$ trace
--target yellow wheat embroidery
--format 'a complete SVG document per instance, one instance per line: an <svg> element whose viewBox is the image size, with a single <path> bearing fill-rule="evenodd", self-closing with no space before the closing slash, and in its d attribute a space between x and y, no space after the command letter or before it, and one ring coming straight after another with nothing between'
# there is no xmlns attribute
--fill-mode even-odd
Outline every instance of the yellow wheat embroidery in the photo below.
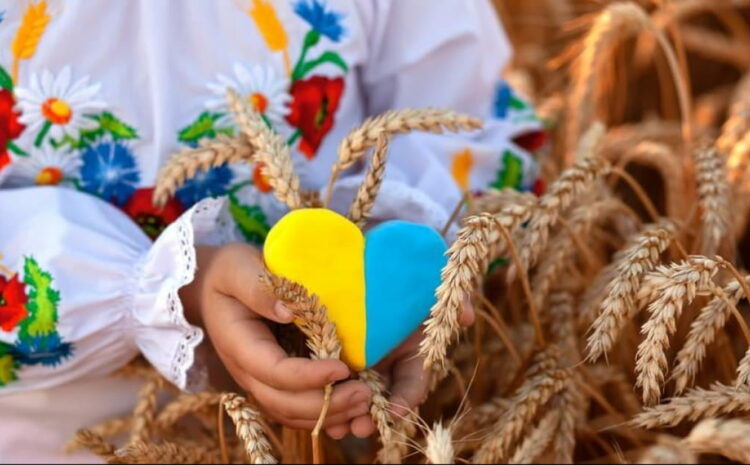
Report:
<svg viewBox="0 0 750 465"><path fill-rule="evenodd" d="M454 155L451 170L455 181L462 190L465 190L469 188L469 179L471 170L474 164L474 158L470 149L467 148Z"/></svg>
<svg viewBox="0 0 750 465"><path fill-rule="evenodd" d="M42 0L37 3L29 3L20 26L12 43L12 53L13 57L12 76L14 82L18 82L20 60L32 58L36 51L39 43L51 18L47 11L47 5L46 0Z"/></svg>
<svg viewBox="0 0 750 465"><path fill-rule="evenodd" d="M283 53L285 67L288 75L291 75L291 63L288 50L288 37L284 28L280 21L276 12L270 1L266 0L253 0L253 5L248 12L258 28L268 47L271 51Z"/></svg>

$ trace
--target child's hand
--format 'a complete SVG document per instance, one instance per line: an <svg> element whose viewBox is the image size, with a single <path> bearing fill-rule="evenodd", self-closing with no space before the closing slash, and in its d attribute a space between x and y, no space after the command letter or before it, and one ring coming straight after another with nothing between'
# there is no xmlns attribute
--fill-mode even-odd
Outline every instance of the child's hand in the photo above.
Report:
<svg viewBox="0 0 750 465"><path fill-rule="evenodd" d="M198 247L198 269L194 282L183 289L181 296L191 321L204 327L215 349L228 371L239 385L251 393L271 418L290 427L312 430L321 411L324 385L349 378L349 368L339 360L316 360L289 357L279 345L266 323L266 319L281 323L293 322L293 314L265 291L259 279L264 267L260 253L253 247L242 244L231 244L223 247ZM335 387L326 421L326 429L331 435L342 436L350 432L350 421L368 414L370 393L369 388L360 381L347 381Z"/></svg>

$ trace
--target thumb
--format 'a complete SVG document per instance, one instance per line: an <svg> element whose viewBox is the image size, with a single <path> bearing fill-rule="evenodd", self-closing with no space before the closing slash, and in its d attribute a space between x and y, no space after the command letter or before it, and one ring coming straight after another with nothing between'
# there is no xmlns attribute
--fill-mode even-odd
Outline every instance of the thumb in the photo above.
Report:
<svg viewBox="0 0 750 465"><path fill-rule="evenodd" d="M227 261L223 275L222 282L217 284L217 288L224 294L234 298L260 316L275 322L285 324L293 322L294 318L294 313L269 292L261 280L261 276L265 269L264 264L259 251L253 247L245 244L233 244L227 247Z"/></svg>

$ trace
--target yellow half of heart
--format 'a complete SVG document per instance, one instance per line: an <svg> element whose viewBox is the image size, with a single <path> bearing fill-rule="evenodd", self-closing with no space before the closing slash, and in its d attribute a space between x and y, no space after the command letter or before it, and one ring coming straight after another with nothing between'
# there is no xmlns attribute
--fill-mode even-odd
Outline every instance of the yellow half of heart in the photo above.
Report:
<svg viewBox="0 0 750 465"><path fill-rule="evenodd" d="M276 275L304 285L312 293L316 294L327 307L329 319L336 323L338 335L342 345L342 360L356 370L363 370L366 364L365 349L366 317L365 302L364 236L356 225L341 215L326 209L300 209L289 213L271 229L264 245L264 259L269 270Z"/></svg>

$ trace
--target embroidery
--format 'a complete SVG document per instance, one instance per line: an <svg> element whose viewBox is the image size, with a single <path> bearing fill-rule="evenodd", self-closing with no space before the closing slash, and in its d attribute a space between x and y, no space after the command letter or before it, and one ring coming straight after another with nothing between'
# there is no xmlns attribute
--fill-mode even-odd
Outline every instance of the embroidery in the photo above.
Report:
<svg viewBox="0 0 750 465"><path fill-rule="evenodd" d="M20 63L21 60L32 58L36 51L39 43L46 30L51 17L47 10L47 5L45 0L35 3L29 3L17 32L11 45L11 51L13 56L12 71L13 82L18 82Z"/></svg>
<svg viewBox="0 0 750 465"><path fill-rule="evenodd" d="M269 50L276 52L282 52L285 68L288 76L291 72L291 62L288 49L288 38L285 30L279 19L273 6L268 0L253 0L252 6L248 12L256 25Z"/></svg>
<svg viewBox="0 0 750 465"><path fill-rule="evenodd" d="M0 330L9 333L17 331L16 342L12 344L0 342L0 388L18 380L18 371L24 366L42 365L55 368L73 355L73 345L63 341L57 330L58 316L58 307L60 300L59 292L53 288L53 277L41 268L34 258L26 257L24 264L24 278L22 282L14 272L11 277L0 276Z"/></svg>
<svg viewBox="0 0 750 465"><path fill-rule="evenodd" d="M272 3L266 0L252 0L249 7L241 7L249 14L270 52L283 53L285 74L268 64L255 64L251 66L235 63L231 75L219 74L207 87L213 96L205 103L206 110L191 123L178 132L178 141L195 147L202 138L214 138L218 134L233 134L235 129L225 98L228 88L234 88L262 115L269 127L286 136L289 145L295 145L306 160L313 160L327 134L331 131L345 86L344 78L310 74L319 67L328 64L346 72L350 69L344 59L334 50L324 50L316 56L311 55L324 38L335 43L340 41L345 34L342 14L328 9L322 0L298 0L293 5L294 13L308 25L299 56L292 69L289 57L289 38ZM177 199L187 207L208 196L228 195L231 213L240 232L251 243L262 244L272 224L285 213L285 208L270 194L271 188L263 178L259 166L254 166L251 173L240 172L234 167L215 167L201 173L176 192Z"/></svg>
<svg viewBox="0 0 750 465"><path fill-rule="evenodd" d="M130 198L123 208L123 209L141 228L151 239L156 239L164 230L170 224L178 219L182 213L186 210L182 203L176 198L170 199L167 204L160 208L155 206L152 201L154 188L140 188Z"/></svg>
<svg viewBox="0 0 750 465"><path fill-rule="evenodd" d="M81 169L81 176L80 187L84 190L120 206L126 204L137 188L140 179L140 175L135 158L130 148L121 141L109 140L103 140L88 147L82 152L83 165Z"/></svg>
<svg viewBox="0 0 750 465"><path fill-rule="evenodd" d="M90 85L88 76L71 83L72 73L70 67L65 67L56 77L48 70L44 70L41 75L33 74L28 88L17 86L15 91L21 113L20 122L27 126L30 132L37 134L34 140L34 147L41 147L47 138L52 145L58 145L66 143L77 144L83 133L95 131L99 125L99 120L92 116L106 107L105 103L97 98L100 84Z"/></svg>
<svg viewBox="0 0 750 465"><path fill-rule="evenodd" d="M471 171L474 165L474 159L472 149L466 148L454 154L451 169L452 175L459 188L464 191L470 189L470 177Z"/></svg>

